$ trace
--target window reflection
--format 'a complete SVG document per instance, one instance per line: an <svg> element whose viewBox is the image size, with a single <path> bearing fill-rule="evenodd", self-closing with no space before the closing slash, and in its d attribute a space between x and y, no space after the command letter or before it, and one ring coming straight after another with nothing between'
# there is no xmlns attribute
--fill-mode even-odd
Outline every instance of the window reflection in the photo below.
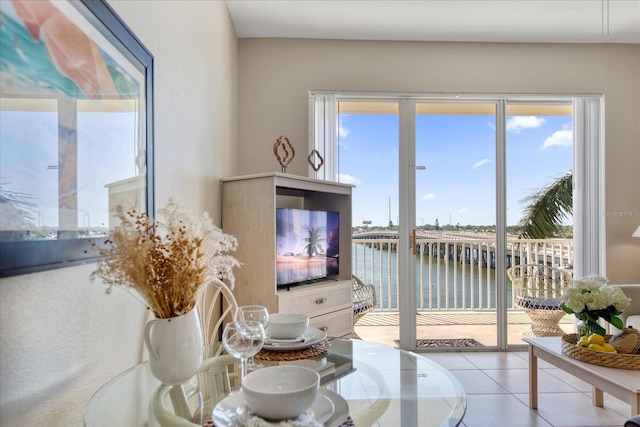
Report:
<svg viewBox="0 0 640 427"><path fill-rule="evenodd" d="M0 143L0 242L65 239L102 236L114 225L110 213L119 203L128 209L146 210L146 142L145 67L95 27L69 2L31 1L0 2Z"/></svg>
<svg viewBox="0 0 640 427"><path fill-rule="evenodd" d="M118 204L123 204L126 208L143 209L145 200L145 175L139 173L136 158L141 155L135 136L138 128L137 114L131 101L121 101L120 111L101 111L89 100L22 100L14 105L4 98L0 118L1 126L0 135L2 143L0 155L1 169L0 237L4 241L88 237L105 234L112 222L108 212Z"/></svg>

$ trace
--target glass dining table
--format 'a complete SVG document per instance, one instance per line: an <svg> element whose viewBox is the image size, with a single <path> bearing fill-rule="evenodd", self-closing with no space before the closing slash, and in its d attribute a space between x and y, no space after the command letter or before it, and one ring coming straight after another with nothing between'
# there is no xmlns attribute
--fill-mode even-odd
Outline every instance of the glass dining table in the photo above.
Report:
<svg viewBox="0 0 640 427"><path fill-rule="evenodd" d="M315 363L321 376L321 386L341 396L348 405L348 415L356 426L401 426L405 427L438 426L456 426L461 423L466 409L466 397L463 388L457 379L443 367L423 355L376 343L354 339L330 338L328 351L307 361L311 368ZM86 407L84 421L86 427L119 426L147 426L155 424L149 420L149 403L153 395L161 384L153 376L147 362L143 362L115 377L100 388L91 398Z"/></svg>

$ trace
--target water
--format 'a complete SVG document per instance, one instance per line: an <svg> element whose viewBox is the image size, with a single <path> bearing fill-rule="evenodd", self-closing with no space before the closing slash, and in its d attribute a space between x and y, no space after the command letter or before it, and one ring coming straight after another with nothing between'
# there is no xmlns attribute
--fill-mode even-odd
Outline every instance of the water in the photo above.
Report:
<svg viewBox="0 0 640 427"><path fill-rule="evenodd" d="M475 265L461 264L451 261L447 262L443 259L431 258L427 254L422 257L416 256L416 308L421 309L461 309L496 308L496 271ZM378 308L394 310L398 308L397 299L397 255L396 251L380 250L361 243L356 243L353 248L352 261L353 271L359 278L375 285ZM507 278L507 301L511 308L511 283ZM421 299L421 277L424 283L423 292ZM431 298L429 294L429 287L431 287ZM438 297L438 286L441 290ZM365 257L366 259L366 275L365 272Z"/></svg>

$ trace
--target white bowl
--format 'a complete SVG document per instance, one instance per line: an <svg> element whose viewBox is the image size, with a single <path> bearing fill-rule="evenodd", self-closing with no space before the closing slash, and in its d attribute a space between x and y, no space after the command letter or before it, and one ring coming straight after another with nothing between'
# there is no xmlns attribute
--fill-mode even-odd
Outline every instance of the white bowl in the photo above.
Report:
<svg viewBox="0 0 640 427"><path fill-rule="evenodd" d="M243 381L242 388L248 407L257 415L268 420L280 420L296 418L313 404L319 387L320 377L318 373L312 369L300 366L272 366L255 370L248 374Z"/></svg>
<svg viewBox="0 0 640 427"><path fill-rule="evenodd" d="M275 339L294 339L304 334L309 325L309 316L304 314L290 313L275 313L269 316L267 331L267 337Z"/></svg>

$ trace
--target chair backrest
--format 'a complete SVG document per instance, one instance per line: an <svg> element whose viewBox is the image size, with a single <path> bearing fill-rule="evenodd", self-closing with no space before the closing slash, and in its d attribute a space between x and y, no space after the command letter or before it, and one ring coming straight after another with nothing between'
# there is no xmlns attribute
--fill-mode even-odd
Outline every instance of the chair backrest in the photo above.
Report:
<svg viewBox="0 0 640 427"><path fill-rule="evenodd" d="M220 341L221 331L225 323L231 322L238 305L230 289L221 281L216 278L211 281L204 284L198 300L198 310L202 326L203 340L205 346L204 359L222 354L223 348Z"/></svg>
<svg viewBox="0 0 640 427"><path fill-rule="evenodd" d="M356 276L352 274L352 286L354 319L353 320L354 324L363 316L370 311L375 309L376 305L376 296L375 287L370 284L368 285L364 283Z"/></svg>
<svg viewBox="0 0 640 427"><path fill-rule="evenodd" d="M230 394L239 370L237 359L229 355L220 355L204 361L196 376L188 383L177 385L161 385L153 396L150 405L150 418L163 427L184 427L201 426L207 421L217 403Z"/></svg>
<svg viewBox="0 0 640 427"><path fill-rule="evenodd" d="M558 300L562 298L563 290L572 285L572 274L568 271L540 264L524 264L511 267L506 271L513 284L513 292L517 298L540 299L551 299Z"/></svg>

